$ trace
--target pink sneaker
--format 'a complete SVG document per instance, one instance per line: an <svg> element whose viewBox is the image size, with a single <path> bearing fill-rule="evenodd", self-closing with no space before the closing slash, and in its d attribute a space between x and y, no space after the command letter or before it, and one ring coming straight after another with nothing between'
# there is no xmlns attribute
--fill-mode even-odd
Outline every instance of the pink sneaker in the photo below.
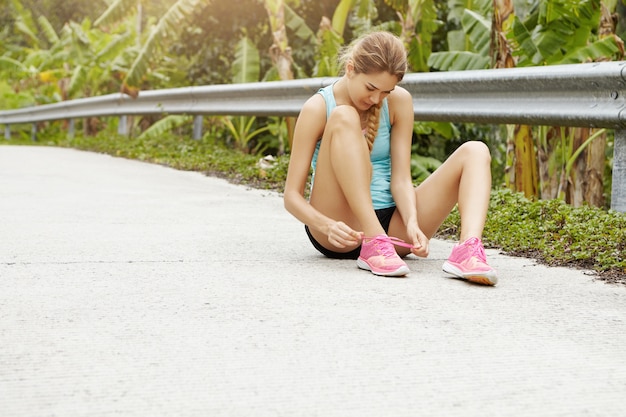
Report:
<svg viewBox="0 0 626 417"><path fill-rule="evenodd" d="M409 273L410 271L407 265L395 251L394 245L409 247L413 247L400 239L381 234L373 237L364 237L361 248L360 255L357 260L357 266L362 269L368 270L377 275L384 276L403 276Z"/></svg>
<svg viewBox="0 0 626 417"><path fill-rule="evenodd" d="M443 265L443 271L460 278L473 282L486 285L496 285L497 282L496 271L487 264L484 249L482 242L479 238L473 237L462 243L455 245L448 259Z"/></svg>

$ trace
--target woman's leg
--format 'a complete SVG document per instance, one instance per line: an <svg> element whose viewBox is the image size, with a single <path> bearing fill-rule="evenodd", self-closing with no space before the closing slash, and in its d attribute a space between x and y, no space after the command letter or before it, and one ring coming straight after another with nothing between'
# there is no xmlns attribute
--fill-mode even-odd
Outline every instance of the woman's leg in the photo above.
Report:
<svg viewBox="0 0 626 417"><path fill-rule="evenodd" d="M489 203L491 187L490 156L487 146L480 142L466 142L446 160L434 173L415 189L418 222L423 232L431 238L457 203L461 219L460 243L455 245L450 256L443 264L443 270L457 277L485 285L495 285L497 281L496 271L488 265L481 239ZM399 237L406 238L403 225L399 215L392 219L393 232L390 226L390 234L397 232Z"/></svg>
<svg viewBox="0 0 626 417"><path fill-rule="evenodd" d="M470 237L481 237L485 222L489 201L491 188L490 153L486 145L477 141L471 141L463 144L432 174L415 189L417 203L417 214L419 226L426 236L430 238L434 235L456 204L458 204L461 217L461 242ZM395 213L390 224L390 235L406 239L406 230L399 213Z"/></svg>
<svg viewBox="0 0 626 417"><path fill-rule="evenodd" d="M323 214L338 221L342 221L355 230L364 232L367 237L385 233L377 218L371 202L370 186L372 171L369 151L361 129L360 119L356 110L349 106L338 106L332 112L327 122L321 143L316 166L314 185L309 202ZM310 230L315 239L325 247L340 252L350 251L355 247L341 248L334 248L328 241L328 237L316 230Z"/></svg>
<svg viewBox="0 0 626 417"><path fill-rule="evenodd" d="M323 214L338 221L342 221L353 229L365 233L357 263L359 268L368 270L377 275L390 276L404 276L409 272L409 268L396 252L393 244L386 235L373 207L370 188L372 169L369 150L361 129L360 117L354 108L347 106L337 106L328 119L318 155L314 184L310 199L310 203ZM313 236L323 247L339 252L354 250L358 245L352 247L340 248L333 247L326 236L318 231L310 230Z"/></svg>

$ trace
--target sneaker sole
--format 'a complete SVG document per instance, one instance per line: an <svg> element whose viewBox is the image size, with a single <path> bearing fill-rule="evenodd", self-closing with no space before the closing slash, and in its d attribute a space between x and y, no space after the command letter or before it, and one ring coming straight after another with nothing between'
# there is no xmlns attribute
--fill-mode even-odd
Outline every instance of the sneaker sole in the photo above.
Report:
<svg viewBox="0 0 626 417"><path fill-rule="evenodd" d="M456 277L460 278L476 283L484 285L495 286L497 283L497 278L493 270L483 273L464 273L453 265L446 261L443 265L443 271Z"/></svg>
<svg viewBox="0 0 626 417"><path fill-rule="evenodd" d="M369 264L361 259L357 259L357 266L361 269L367 270L378 276L393 277L402 277L406 275L410 272L409 268L406 266L401 266L394 271L378 271L371 268Z"/></svg>

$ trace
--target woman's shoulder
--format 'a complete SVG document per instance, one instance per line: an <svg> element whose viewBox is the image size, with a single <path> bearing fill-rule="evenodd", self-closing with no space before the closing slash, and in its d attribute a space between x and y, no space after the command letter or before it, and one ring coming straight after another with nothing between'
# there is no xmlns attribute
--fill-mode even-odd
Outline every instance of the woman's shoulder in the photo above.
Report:
<svg viewBox="0 0 626 417"><path fill-rule="evenodd" d="M321 94L317 93L307 99L303 105L300 114L322 115L326 116L326 103L324 98Z"/></svg>
<svg viewBox="0 0 626 417"><path fill-rule="evenodd" d="M396 86L388 97L389 101L392 102L396 101L403 102L407 100L412 101L412 97L409 91L404 88L405 87L400 86Z"/></svg>
<svg viewBox="0 0 626 417"><path fill-rule="evenodd" d="M403 115L409 114L413 114L413 106L412 97L409 91L404 88L400 86L396 86L389 96L387 98L388 105L391 123L393 124L397 116L403 117Z"/></svg>
<svg viewBox="0 0 626 417"><path fill-rule="evenodd" d="M321 137L326 121L326 105L324 99L319 94L315 94L306 100L301 109L297 119L295 136L294 137L295 141L298 136L298 141L306 140L317 141Z"/></svg>

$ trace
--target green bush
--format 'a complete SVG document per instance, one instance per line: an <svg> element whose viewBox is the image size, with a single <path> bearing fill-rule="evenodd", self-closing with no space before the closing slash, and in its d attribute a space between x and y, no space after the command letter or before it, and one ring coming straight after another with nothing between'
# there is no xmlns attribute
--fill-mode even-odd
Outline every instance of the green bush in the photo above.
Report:
<svg viewBox="0 0 626 417"><path fill-rule="evenodd" d="M548 200L532 201L519 194L506 189L492 191L489 212L484 232L484 241L487 246L501 249L507 254L532 258L553 266L567 266L595 270L608 279L626 281L626 214L587 206L576 208L570 206L559 200ZM460 221L459 210L455 210L448 218L442 228L441 236L458 237Z"/></svg>

